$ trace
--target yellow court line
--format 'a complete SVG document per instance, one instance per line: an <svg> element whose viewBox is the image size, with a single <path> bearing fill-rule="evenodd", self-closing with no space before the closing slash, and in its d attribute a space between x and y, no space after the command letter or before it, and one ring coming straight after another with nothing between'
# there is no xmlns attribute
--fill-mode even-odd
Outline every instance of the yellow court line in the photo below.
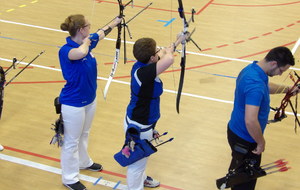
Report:
<svg viewBox="0 0 300 190"><path fill-rule="evenodd" d="M6 12L11 12L15 10L16 9L10 9L6 10Z"/></svg>
<svg viewBox="0 0 300 190"><path fill-rule="evenodd" d="M39 1L37 0L35 0L30 3L35 3Z"/></svg>
<svg viewBox="0 0 300 190"><path fill-rule="evenodd" d="M19 6L20 8L28 6L24 4Z"/></svg>

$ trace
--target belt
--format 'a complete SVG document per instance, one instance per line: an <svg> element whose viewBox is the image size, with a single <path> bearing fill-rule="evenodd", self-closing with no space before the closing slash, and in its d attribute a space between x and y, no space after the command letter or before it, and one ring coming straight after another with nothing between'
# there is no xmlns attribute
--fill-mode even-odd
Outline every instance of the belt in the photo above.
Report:
<svg viewBox="0 0 300 190"><path fill-rule="evenodd" d="M154 123L148 127L146 128L141 129L142 128L138 126L136 126L140 128L140 133L141 132L145 132L155 128L156 122ZM128 126L130 123L129 124L128 119L126 115L126 122Z"/></svg>

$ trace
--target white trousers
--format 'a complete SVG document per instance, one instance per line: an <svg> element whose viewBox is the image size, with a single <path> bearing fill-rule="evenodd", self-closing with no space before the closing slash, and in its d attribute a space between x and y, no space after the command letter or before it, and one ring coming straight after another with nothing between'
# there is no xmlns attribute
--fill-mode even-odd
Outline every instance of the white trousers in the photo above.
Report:
<svg viewBox="0 0 300 190"><path fill-rule="evenodd" d="M127 167L127 182L128 190L143 190L144 188L144 182L147 176L145 171L146 169L147 162L149 157L146 157L132 164ZM140 138L143 139L151 140L153 137L153 129L152 129L145 132L141 132ZM126 131L128 126L125 118L124 123L124 130L126 134ZM135 124L143 129L148 127L150 126L145 126L135 123L133 124ZM129 124L133 122L129 120Z"/></svg>
<svg viewBox="0 0 300 190"><path fill-rule="evenodd" d="M96 100L90 104L83 107L75 107L62 104L62 114L64 125L64 143L61 150L61 158L62 176L62 180L63 184L71 184L76 183L79 179L79 168L85 168L91 166L93 162L89 155L87 151L88 145L88 141L89 133L94 116L96 108Z"/></svg>

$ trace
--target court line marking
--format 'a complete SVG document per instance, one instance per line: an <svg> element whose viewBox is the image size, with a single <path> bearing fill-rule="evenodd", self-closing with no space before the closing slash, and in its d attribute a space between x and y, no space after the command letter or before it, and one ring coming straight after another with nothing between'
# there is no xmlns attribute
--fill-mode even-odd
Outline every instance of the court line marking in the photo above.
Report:
<svg viewBox="0 0 300 190"><path fill-rule="evenodd" d="M227 100L223 100L221 99L204 96L194 94L190 93L182 92L182 95L185 96L192 97L200 99L208 100L222 103L233 104L233 101ZM31 64L31 66L40 68L45 69L61 72L61 69L53 68L45 66L33 64ZM118 80L114 79L112 81L116 83L130 85L130 83L128 82ZM173 94L177 94L177 91L173 90L165 89L162 90L165 92L171 93ZM100 77L98 75L97 79L102 80L108 80L108 78ZM0 57L0 60L4 61L11 62L11 60L3 58ZM291 115L293 115L294 114L290 112L286 112L286 114ZM20 64L24 64L25 65L29 63L24 62L20 62ZM300 117L300 114L298 114L299 115Z"/></svg>
<svg viewBox="0 0 300 190"><path fill-rule="evenodd" d="M193 55L197 55L214 58L221 59L223 59L233 61L244 62L248 63L252 63L252 61L241 59L245 57L237 58L232 58L221 56L214 55L208 54L194 52L188 51L185 53ZM30 27L42 29L46 30L59 32L64 33L68 33L68 32L57 29L56 29L45 27L34 25L22 23L11 21L0 19L0 22L9 23L9 24L13 24ZM116 41L116 39L108 38L105 37L104 39L110 41ZM203 67L203 65L198 66L189 68L185 68L188 69L200 67ZM128 41L125 42L128 44L134 44L134 42ZM201 52L205 51L213 49L214 48L208 48L206 49L205 49ZM293 41L291 44L294 43ZM239 42L241 42L240 40ZM235 43L234 41L233 43ZM225 45L224 47L226 47ZM295 70L297 70L296 68Z"/></svg>
<svg viewBox="0 0 300 190"><path fill-rule="evenodd" d="M210 3L213 5L226 6L230 6L245 7L265 7L276 6L280 6L289 5L296 4L300 3L300 1L295 1L297 2L290 2L278 4L273 4L257 5L244 5L232 4L228 4L214 3Z"/></svg>
<svg viewBox="0 0 300 190"><path fill-rule="evenodd" d="M11 156L1 153L0 154L0 159L14 163L30 167L41 170L46 171L52 173L61 175L61 169L59 168L53 167L48 165L42 164L24 159ZM102 179L100 182L100 179L97 183L97 184L113 188L115 189L126 190L128 189L126 185L121 184L118 182L113 182L106 180ZM99 178L92 177L87 175L79 174L79 178L84 181L90 182L94 184L94 182L98 180Z"/></svg>
<svg viewBox="0 0 300 190"><path fill-rule="evenodd" d="M47 156L40 154L35 153L23 150L11 147L5 146L4 145L4 149L7 150L24 154L33 156L44 159L57 162L60 162L60 159L55 158ZM99 173L111 175L116 177L125 178L127 176L119 173L113 172L107 170L103 170ZM160 187L163 188L170 190L184 190L179 188L163 184L160 184ZM102 179L104 178L100 176L93 184L95 185L97 183Z"/></svg>

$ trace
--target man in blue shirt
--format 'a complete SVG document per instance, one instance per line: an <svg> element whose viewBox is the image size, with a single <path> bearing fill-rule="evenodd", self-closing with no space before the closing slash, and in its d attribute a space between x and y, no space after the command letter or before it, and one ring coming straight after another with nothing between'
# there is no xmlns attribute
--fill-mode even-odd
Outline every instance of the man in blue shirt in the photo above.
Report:
<svg viewBox="0 0 300 190"><path fill-rule="evenodd" d="M229 170L237 168L246 159L252 159L256 161L256 166L260 166L262 152L265 150L265 140L263 134L267 124L270 107L270 98L269 94L282 93L286 93L290 89L286 86L274 84L269 82L268 77L280 75L295 64L293 55L287 47L277 47L271 50L270 50L263 60L259 61L255 61L244 68L240 73L236 81L236 87L235 92L234 105L230 120L228 124L228 141L232 151L232 158ZM232 190L255 190L256 180L253 180L246 183L239 184L232 187Z"/></svg>

